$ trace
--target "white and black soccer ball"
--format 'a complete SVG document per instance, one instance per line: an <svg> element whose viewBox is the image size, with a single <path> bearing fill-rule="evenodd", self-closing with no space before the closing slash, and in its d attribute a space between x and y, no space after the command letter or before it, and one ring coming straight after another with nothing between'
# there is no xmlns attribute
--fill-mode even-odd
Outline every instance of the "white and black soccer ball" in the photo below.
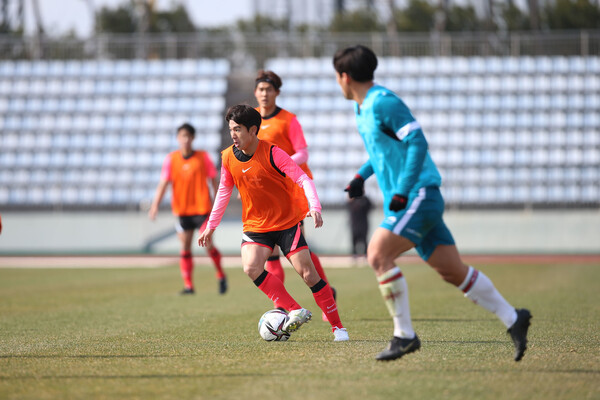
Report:
<svg viewBox="0 0 600 400"><path fill-rule="evenodd" d="M289 318L287 313L278 309L274 309L266 312L262 315L258 323L258 330L261 337L266 341L286 341L291 336L288 332L283 330L283 327Z"/></svg>

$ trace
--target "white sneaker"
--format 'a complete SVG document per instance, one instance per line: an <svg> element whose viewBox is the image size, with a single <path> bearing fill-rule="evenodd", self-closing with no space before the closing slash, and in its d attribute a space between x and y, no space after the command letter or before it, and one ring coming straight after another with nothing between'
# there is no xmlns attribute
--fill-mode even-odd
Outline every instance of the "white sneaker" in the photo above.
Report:
<svg viewBox="0 0 600 400"><path fill-rule="evenodd" d="M289 332L294 332L299 329L301 325L311 320L313 314L309 310L302 308L301 309L293 310L288 313L288 320L284 326L283 325L283 330Z"/></svg>
<svg viewBox="0 0 600 400"><path fill-rule="evenodd" d="M333 331L334 335L334 342L345 341L349 341L349 336L346 329L344 328L339 328L335 327Z"/></svg>

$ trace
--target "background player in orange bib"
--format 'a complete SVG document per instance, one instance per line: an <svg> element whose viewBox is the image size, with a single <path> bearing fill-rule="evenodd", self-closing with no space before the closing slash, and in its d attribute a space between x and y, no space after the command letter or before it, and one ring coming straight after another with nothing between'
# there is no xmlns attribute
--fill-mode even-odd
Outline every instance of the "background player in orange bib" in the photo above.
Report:
<svg viewBox="0 0 600 400"><path fill-rule="evenodd" d="M300 229L300 223L309 212L317 228L322 226L321 207L313 182L282 149L257 137L261 122L261 116L254 108L244 105L230 107L226 115L233 144L222 152L221 180L206 229L201 234L197 243L202 246L210 246L212 235L220 222L235 185L240 193L243 210L242 218L243 228L241 255L244 271L260 290L289 313L289 319L282 329L292 332L311 319L312 313L298 304L287 291L279 278L265 270L264 266L274 247L279 246L294 268L310 288L317 305L326 313L334 335L334 341L348 341L348 335L340 320L336 304L328 283L320 277L314 268L306 242ZM295 187L301 187L308 202L300 206L296 198L298 194Z"/></svg>
<svg viewBox="0 0 600 400"><path fill-rule="evenodd" d="M308 155L307 145L302 128L296 116L290 112L277 106L276 99L279 94L282 82L279 76L272 71L259 70L256 78L254 94L258 105L256 110L260 112L263 121L258 134L258 138L276 145L287 153L302 170L306 173L309 178L313 179L312 173L307 165ZM285 275L280 261L279 248L275 247L274 251L268 259L266 265L266 270L277 276L284 282ZM310 255L317 272L322 279L328 281L318 256L311 250ZM306 201L299 188L296 188L299 193L296 197L300 207L303 207ZM336 290L332 288L335 298ZM323 314L323 318L325 321L327 315Z"/></svg>
<svg viewBox="0 0 600 400"><path fill-rule="evenodd" d="M176 227L177 234L181 242L180 269L185 284L181 294L194 294L194 287L192 278L193 266L193 260L191 250L191 244L195 229L201 229L205 224L211 209L212 203L211 194L208 184L209 180L213 190L215 193L218 185L216 174L216 169L207 152L193 149L192 144L195 137L195 129L192 125L185 123L177 129L177 139L180 149L167 155L163 164L161 175L149 213L150 219L155 220L162 199L169 184L172 184L172 206L173 214L179 218ZM227 290L227 280L221 265L221 255L217 248L212 244L206 248L215 265L218 282L219 293L224 294Z"/></svg>

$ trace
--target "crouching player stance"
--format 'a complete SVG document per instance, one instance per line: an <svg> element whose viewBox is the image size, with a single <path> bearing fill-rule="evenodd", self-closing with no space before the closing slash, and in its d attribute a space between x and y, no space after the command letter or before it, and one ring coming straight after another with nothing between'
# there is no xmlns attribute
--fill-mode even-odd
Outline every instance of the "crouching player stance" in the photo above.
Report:
<svg viewBox="0 0 600 400"><path fill-rule="evenodd" d="M228 109L226 116L233 144L222 152L221 180L206 229L201 234L198 241L200 246L208 246L228 204L234 185L239 190L243 209L243 230L241 254L244 271L267 297L287 310L289 318L283 329L292 333L312 318L310 311L301 307L290 295L279 278L265 270L264 265L277 244L310 289L317 304L328 317L334 336L334 341L349 341L348 333L341 323L331 288L317 273L311 259L308 247L300 229L300 223L309 212L317 228L322 226L321 208L314 184L302 169L282 150L276 146L257 138L261 123L261 114L250 106L238 105ZM310 205L310 210L299 208L293 197L298 194L296 185L302 187Z"/></svg>
<svg viewBox="0 0 600 400"><path fill-rule="evenodd" d="M427 142L421 127L403 101L393 92L374 83L374 72L377 66L377 58L371 49L359 45L338 51L333 59L337 81L345 98L355 101L355 113L359 132L363 139L369 158L346 189L351 198L363 195L365 180L374 174L383 193L385 219L373 235L368 246L368 261L375 272L381 293L394 322L394 335L388 347L377 356L377 360L394 360L419 349L421 344L413 329L410 315L407 284L400 269L395 263L397 257L414 247L422 258L448 282L454 285L474 302L496 315L507 328L515 347L514 361L520 361L527 347L527 336L531 315L527 309L516 309L507 302L484 273L463 263L452 236L443 219L444 202L440 191L441 177L429 154Z"/></svg>

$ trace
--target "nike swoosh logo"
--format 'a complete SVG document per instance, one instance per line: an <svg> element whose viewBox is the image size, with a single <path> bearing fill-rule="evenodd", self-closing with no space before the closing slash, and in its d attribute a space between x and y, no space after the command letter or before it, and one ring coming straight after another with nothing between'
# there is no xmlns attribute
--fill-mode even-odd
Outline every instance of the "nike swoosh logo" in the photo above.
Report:
<svg viewBox="0 0 600 400"><path fill-rule="evenodd" d="M409 350L413 348L415 344L415 342L414 341L409 344L405 346L404 347L400 346L400 350L405 353Z"/></svg>
<svg viewBox="0 0 600 400"><path fill-rule="evenodd" d="M331 306L327 306L327 308L328 310L336 306L335 305L335 304Z"/></svg>
<svg viewBox="0 0 600 400"><path fill-rule="evenodd" d="M252 168L253 167L250 167L246 169L242 169L243 174L244 173L248 171L248 170Z"/></svg>
<svg viewBox="0 0 600 400"><path fill-rule="evenodd" d="M271 125L264 125L260 127L262 128L260 129L266 129Z"/></svg>

